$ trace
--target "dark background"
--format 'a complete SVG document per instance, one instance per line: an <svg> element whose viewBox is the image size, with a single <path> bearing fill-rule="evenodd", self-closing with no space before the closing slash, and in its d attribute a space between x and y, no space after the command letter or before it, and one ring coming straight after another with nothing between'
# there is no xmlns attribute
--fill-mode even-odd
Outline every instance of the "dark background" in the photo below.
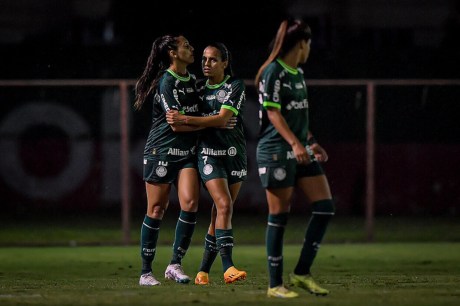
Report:
<svg viewBox="0 0 460 306"><path fill-rule="evenodd" d="M330 79L459 79L460 0L398 0L234 1L145 1L95 0L0 0L0 80L43 79L136 79L142 73L154 38L167 33L181 33L187 37L196 50L196 61L189 69L200 77L200 54L207 43L216 40L224 42L234 55L234 71L242 78L251 80L268 55L268 46L282 20L288 16L303 18L311 27L313 33L311 57L304 68L307 79ZM18 214L42 212L113 211L119 215L120 194L119 161L119 94L116 88L93 87L0 87L0 145L0 153L3 157L8 144L14 143L18 148L20 164L29 180L27 187L54 178L68 166L73 147L90 140L92 153L87 176L70 191L57 197L54 190L44 190L41 196L31 196L32 192L20 188L22 182L17 181L14 189L5 164L1 170L0 197L3 211ZM388 86L376 88L376 215L458 215L460 199L459 159L460 149L460 116L459 86ZM309 86L313 131L330 156L330 161L325 165L337 205L338 214L364 215L365 192L366 88L362 86L336 87ZM40 124L15 135L2 132L3 125L19 108L50 103L77 115L88 128L88 133L78 139L73 139L58 127ZM264 194L258 180L254 157L257 138L257 99L253 86L247 86L246 121L250 178L243 186L237 208L241 211L262 211L266 209ZM130 199L135 211L143 213L145 209L145 194L141 172L142 149L150 122L150 114L130 112L132 182ZM303 203L295 203L294 211L309 210ZM201 207L210 207L208 198ZM28 114L27 120L33 120L33 114Z"/></svg>
<svg viewBox="0 0 460 306"><path fill-rule="evenodd" d="M136 78L141 74L154 38L167 33L183 33L196 49L198 57L206 43L213 40L220 40L227 44L234 55L236 70L241 77L251 79L267 55L268 45L275 33L281 20L288 16L302 18L311 25L313 36L312 53L306 75L312 78L457 78L459 65L460 0L413 0L387 1L340 0L308 1L281 0L249 1L177 1L61 0L0 0L0 78ZM199 60L192 70L199 74Z"/></svg>

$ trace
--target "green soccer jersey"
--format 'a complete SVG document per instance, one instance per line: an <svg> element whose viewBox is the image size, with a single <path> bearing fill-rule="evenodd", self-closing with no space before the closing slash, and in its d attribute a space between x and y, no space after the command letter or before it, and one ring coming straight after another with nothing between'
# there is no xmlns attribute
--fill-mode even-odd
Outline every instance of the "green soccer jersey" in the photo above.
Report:
<svg viewBox="0 0 460 306"><path fill-rule="evenodd" d="M193 116L197 116L201 113L199 107L200 101L196 89L196 80L194 76L190 74L186 77L182 77L168 69L160 79L153 101L153 108L152 123L150 131L144 151L144 158L149 159L160 159L166 161L177 161L189 158L195 155L198 132L174 132L166 120L165 114L169 110L177 110L182 113Z"/></svg>
<svg viewBox="0 0 460 306"><path fill-rule="evenodd" d="M260 110L259 112L260 126L258 148L258 158L264 160L283 159L287 159L286 152L292 151L291 147L279 133L271 123L267 115L266 108L271 107L279 109L289 127L298 138L302 144L306 145L309 121L307 91L302 69L298 68L292 68L279 59L266 66L263 72L259 84L259 96Z"/></svg>
<svg viewBox="0 0 460 306"><path fill-rule="evenodd" d="M243 81L234 77L226 76L224 80L219 84L213 85L206 83L198 87L199 94L203 101L203 109L202 116L211 116L219 114L221 107L232 111L237 120L236 126L232 129L212 128L208 128L200 133L200 137L198 153L202 155L221 156L246 156L246 145L243 122L243 112L245 100L245 86Z"/></svg>

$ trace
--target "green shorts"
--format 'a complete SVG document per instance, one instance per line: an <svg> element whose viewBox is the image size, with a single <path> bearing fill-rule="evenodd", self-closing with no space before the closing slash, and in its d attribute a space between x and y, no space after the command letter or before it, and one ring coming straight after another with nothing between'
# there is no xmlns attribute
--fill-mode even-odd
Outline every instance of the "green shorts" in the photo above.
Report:
<svg viewBox="0 0 460 306"><path fill-rule="evenodd" d="M275 162L271 161L266 163L262 162L258 162L258 167L259 177L264 188L268 188L270 189L291 187L295 186L298 179L304 177L311 177L324 174L324 171L319 162L315 160L308 165L298 164L296 159L292 159Z"/></svg>
<svg viewBox="0 0 460 306"><path fill-rule="evenodd" d="M161 183L170 184L175 182L178 176L180 170L186 168L197 168L196 161L196 156L192 156L194 157L175 161L164 161L160 159L144 159L143 172L143 178L145 182Z"/></svg>
<svg viewBox="0 0 460 306"><path fill-rule="evenodd" d="M198 155L198 169L200 174L201 180L205 183L210 180L219 178L223 178L227 179L229 185L239 182L247 180L247 161L245 157L237 156L229 157L231 156L220 156L218 157L206 155Z"/></svg>

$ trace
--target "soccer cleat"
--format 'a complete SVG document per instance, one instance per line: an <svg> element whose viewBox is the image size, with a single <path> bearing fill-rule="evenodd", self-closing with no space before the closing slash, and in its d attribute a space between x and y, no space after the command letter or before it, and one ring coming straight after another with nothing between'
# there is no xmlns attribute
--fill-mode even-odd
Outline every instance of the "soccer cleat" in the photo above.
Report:
<svg viewBox="0 0 460 306"><path fill-rule="evenodd" d="M178 283L189 283L190 281L190 277L185 274L181 265L179 264L170 264L166 269L165 274L165 278L168 279L173 280Z"/></svg>
<svg viewBox="0 0 460 306"><path fill-rule="evenodd" d="M312 276L308 274L306 275L297 275L293 273L289 274L290 280L290 285L298 287L306 290L313 294L325 296L325 295L329 294L329 290L325 289L321 287L313 280Z"/></svg>
<svg viewBox="0 0 460 306"><path fill-rule="evenodd" d="M267 292L267 296L269 297L284 298L295 298L299 296L298 293L295 292L288 289L282 285L279 286L271 288L268 288Z"/></svg>
<svg viewBox="0 0 460 306"><path fill-rule="evenodd" d="M233 266L229 267L224 274L224 280L226 284L229 284L239 280L243 280L246 279L247 273L244 271L240 271Z"/></svg>
<svg viewBox="0 0 460 306"><path fill-rule="evenodd" d="M200 285L208 285L209 283L209 274L205 272L201 271L197 273L195 280L195 284Z"/></svg>
<svg viewBox="0 0 460 306"><path fill-rule="evenodd" d="M140 277L139 281L139 285L144 286L156 286L162 284L157 280L156 280L151 271L150 273L142 274Z"/></svg>

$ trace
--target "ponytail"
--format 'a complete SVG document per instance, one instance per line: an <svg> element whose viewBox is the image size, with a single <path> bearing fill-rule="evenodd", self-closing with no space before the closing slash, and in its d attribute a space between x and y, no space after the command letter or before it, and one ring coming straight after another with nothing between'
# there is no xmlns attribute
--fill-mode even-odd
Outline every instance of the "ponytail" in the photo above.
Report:
<svg viewBox="0 0 460 306"><path fill-rule="evenodd" d="M163 73L170 65L170 60L168 52L170 50L177 50L177 37L169 35L165 35L158 38L153 42L151 52L148 58L146 66L143 73L136 83L135 88L135 100L134 107L136 110L140 110L147 99L152 93L154 93L158 85L159 80Z"/></svg>

